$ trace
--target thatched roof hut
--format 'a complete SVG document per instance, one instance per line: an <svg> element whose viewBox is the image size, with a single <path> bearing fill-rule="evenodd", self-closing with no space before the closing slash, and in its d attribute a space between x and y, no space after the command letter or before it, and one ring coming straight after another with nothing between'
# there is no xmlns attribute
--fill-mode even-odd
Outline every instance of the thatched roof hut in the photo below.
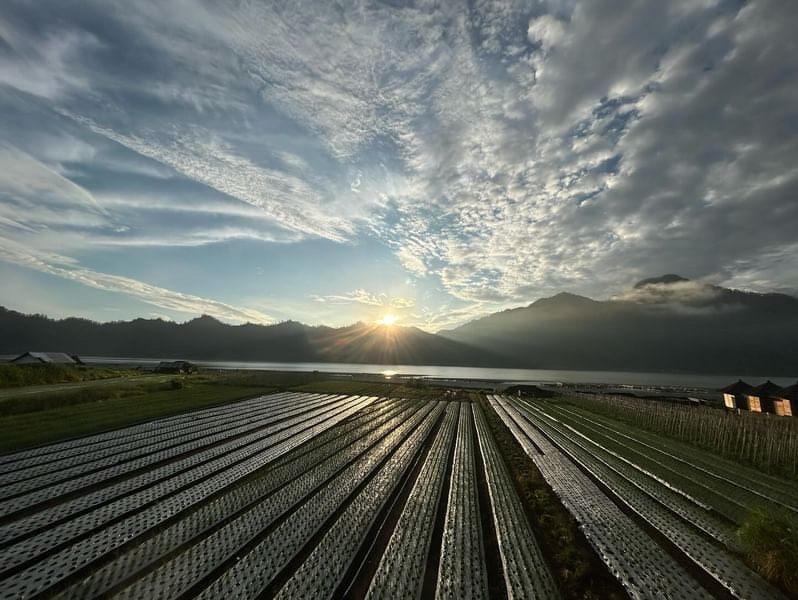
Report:
<svg viewBox="0 0 798 600"><path fill-rule="evenodd" d="M748 403L745 395L755 388L754 387L740 379L738 381L720 390L723 395L725 407L731 409L748 409Z"/></svg>
<svg viewBox="0 0 798 600"><path fill-rule="evenodd" d="M774 397L784 389L769 380L764 383L754 388L745 394L748 402L748 409L753 412L766 412L770 413L774 412Z"/></svg>
<svg viewBox="0 0 798 600"><path fill-rule="evenodd" d="M796 383L775 393L774 398L774 410L777 415L782 416L793 416L798 408L798 383Z"/></svg>

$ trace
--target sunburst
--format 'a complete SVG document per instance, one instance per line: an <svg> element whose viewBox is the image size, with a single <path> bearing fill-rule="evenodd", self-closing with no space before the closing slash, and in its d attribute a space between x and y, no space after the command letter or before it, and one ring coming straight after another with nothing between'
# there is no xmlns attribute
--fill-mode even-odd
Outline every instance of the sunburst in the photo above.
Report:
<svg viewBox="0 0 798 600"><path fill-rule="evenodd" d="M387 314L377 320L377 324L388 327L393 326L398 320L398 316L391 314Z"/></svg>

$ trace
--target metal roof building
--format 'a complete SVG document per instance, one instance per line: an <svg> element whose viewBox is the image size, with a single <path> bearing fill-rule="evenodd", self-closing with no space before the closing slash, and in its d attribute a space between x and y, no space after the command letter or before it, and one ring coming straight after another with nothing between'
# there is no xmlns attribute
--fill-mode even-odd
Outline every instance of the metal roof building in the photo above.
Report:
<svg viewBox="0 0 798 600"><path fill-rule="evenodd" d="M78 364L78 362L66 353L58 352L26 352L9 361L12 363L21 364Z"/></svg>

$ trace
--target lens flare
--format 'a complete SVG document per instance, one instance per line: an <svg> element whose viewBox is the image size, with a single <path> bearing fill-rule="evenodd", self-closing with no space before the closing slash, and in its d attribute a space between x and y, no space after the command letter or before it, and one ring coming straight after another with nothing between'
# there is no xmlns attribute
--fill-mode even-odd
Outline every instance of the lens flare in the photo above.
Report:
<svg viewBox="0 0 798 600"><path fill-rule="evenodd" d="M387 314L377 321L377 324L385 326L392 326L398 321L398 317L392 314Z"/></svg>

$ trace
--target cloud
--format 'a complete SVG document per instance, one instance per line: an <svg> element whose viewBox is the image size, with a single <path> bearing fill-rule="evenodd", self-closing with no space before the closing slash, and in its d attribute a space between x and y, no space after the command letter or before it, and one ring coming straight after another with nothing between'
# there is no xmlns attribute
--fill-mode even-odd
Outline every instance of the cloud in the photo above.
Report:
<svg viewBox="0 0 798 600"><path fill-rule="evenodd" d="M98 153L94 147L80 141L59 136L44 136L27 142L41 158L37 158L25 151L0 141L0 232L28 246L41 249L57 249L62 253L94 246L195 246L237 239L248 239L285 243L301 239L301 234L275 226L272 217L257 207L221 195L197 194L196 190L164 193L164 174L140 164L122 161L104 154L100 160L93 160ZM120 172L155 180L152 191L93 192L74 181L86 178L80 165L92 160L93 169L111 169L117 178Z"/></svg>
<svg viewBox="0 0 798 600"><path fill-rule="evenodd" d="M715 286L699 281L688 280L665 283L649 283L641 286L637 286L614 297L614 299L634 302L642 304L658 305L673 304L706 304L711 303L720 297L722 290Z"/></svg>
<svg viewBox="0 0 798 600"><path fill-rule="evenodd" d="M369 306L400 309L412 308L415 304L415 300L411 298L399 297L392 297L385 293L373 293L362 289L358 289L345 294L320 296L314 295L310 296L315 302L337 304L347 304L351 303Z"/></svg>
<svg viewBox="0 0 798 600"><path fill-rule="evenodd" d="M89 79L80 70L82 55L96 51L100 45L96 37L89 32L73 29L48 29L35 40L20 33L13 22L5 21L0 15L0 84L5 84L25 92L50 99L59 99L71 92L89 91Z"/></svg>
<svg viewBox="0 0 798 600"><path fill-rule="evenodd" d="M658 2L472 2L467 10L457 3L421 2L402 7L368 2L342 7L301 0L282 10L265 3L141 2L88 2L77 11L49 2L49 19L27 6L15 6L1 28L0 95L27 94L66 129L80 132L90 144L135 156L173 181L195 184L186 195L114 187L96 172L105 153L73 147L71 158L48 156L39 148L20 148L52 172L41 180L68 199L67 226L41 239L79 244L196 244L242 238L288 242L320 238L346 243L373 236L388 247L408 272L441 288L442 308L448 301L489 310L567 289L595 296L610 296L640 278L668 272L771 289L795 289L794 225L798 220L798 89L794 84L798 53L793 30L798 7L774 0L741 3L718 0ZM47 204L25 200L32 217L3 212L0 227L15 239L55 218ZM181 214L177 225L154 215ZM97 211L74 185L108 211ZM215 196L189 199L200 188ZM30 118L24 131L35 131L39 120ZM213 220L212 205L224 206Z"/></svg>
<svg viewBox="0 0 798 600"><path fill-rule="evenodd" d="M258 208L265 216L288 230L343 242L345 233L351 232L352 224L333 215L316 215L321 198L305 180L289 174L257 165L246 157L239 154L223 139L206 129L187 127L179 133L168 135L165 139L156 132L147 132L142 135L126 135L98 125L89 119L74 117L93 131L174 169L187 177Z"/></svg>
<svg viewBox="0 0 798 600"><path fill-rule="evenodd" d="M274 321L271 317L260 311L234 306L215 300L175 291L152 285L130 278L98 272L81 267L72 259L50 253L33 253L10 240L0 238L0 259L15 265L21 266L100 290L124 294L160 308L193 315L207 314L222 320L236 323L249 322L268 324Z"/></svg>
<svg viewBox="0 0 798 600"><path fill-rule="evenodd" d="M547 53L565 37L565 29L564 25L561 21L549 14L544 14L530 21L528 26L527 35L530 42L537 44Z"/></svg>
<svg viewBox="0 0 798 600"><path fill-rule="evenodd" d="M47 206L56 206L60 210L68 210L72 208L83 209L98 218L106 217L107 213L98 203L90 192L66 178L53 169L24 152L0 142L0 188L6 201L21 203L16 209L24 217L28 211ZM4 203L0 209L10 210L10 206ZM54 215L53 223L58 222L58 217ZM63 222L63 214L60 221Z"/></svg>

